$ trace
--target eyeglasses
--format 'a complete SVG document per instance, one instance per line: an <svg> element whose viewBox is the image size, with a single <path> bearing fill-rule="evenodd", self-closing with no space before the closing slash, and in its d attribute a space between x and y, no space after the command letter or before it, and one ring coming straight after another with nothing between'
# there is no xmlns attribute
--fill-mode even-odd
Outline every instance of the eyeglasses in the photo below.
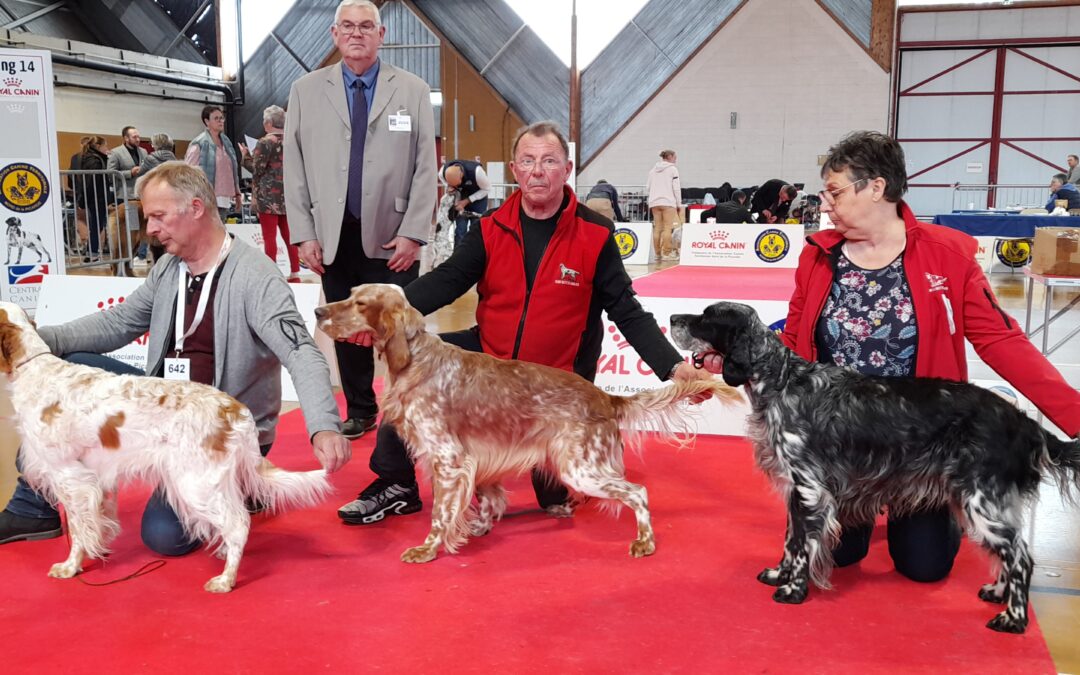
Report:
<svg viewBox="0 0 1080 675"><path fill-rule="evenodd" d="M870 180L869 178L863 178L833 190L826 189L819 192L818 195L822 202L830 205L831 206L835 205L839 195L847 189L865 181Z"/></svg>
<svg viewBox="0 0 1080 675"><path fill-rule="evenodd" d="M336 24L339 32L344 35L350 35L357 32L362 35L371 35L378 31L381 26L380 24L371 22L366 22L359 24L347 21Z"/></svg>
<svg viewBox="0 0 1080 675"><path fill-rule="evenodd" d="M548 157L539 160L539 164L544 171L550 171L563 166L563 162L555 158ZM526 170L531 170L537 165L537 160L530 158L526 158L519 160L515 160L515 165Z"/></svg>

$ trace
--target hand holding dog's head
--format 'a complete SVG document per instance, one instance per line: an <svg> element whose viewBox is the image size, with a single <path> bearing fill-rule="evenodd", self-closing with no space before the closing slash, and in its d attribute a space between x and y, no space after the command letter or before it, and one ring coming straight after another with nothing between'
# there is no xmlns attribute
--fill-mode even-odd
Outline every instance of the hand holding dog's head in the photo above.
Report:
<svg viewBox="0 0 1080 675"><path fill-rule="evenodd" d="M709 306L702 314L695 315L687 314L673 315L671 319L672 337L679 347L701 356L711 353L719 354L723 359L723 380L731 386L740 386L751 379L753 371L753 327L760 322L752 308L743 304L728 302L719 302Z"/></svg>
<svg viewBox="0 0 1080 675"><path fill-rule="evenodd" d="M375 348L386 356L388 367L395 372L405 367L410 360L408 341L424 330L423 318L407 301L401 288L391 284L365 284L353 288L349 298L315 308L319 328L329 336L336 339L343 338L365 331L373 334Z"/></svg>

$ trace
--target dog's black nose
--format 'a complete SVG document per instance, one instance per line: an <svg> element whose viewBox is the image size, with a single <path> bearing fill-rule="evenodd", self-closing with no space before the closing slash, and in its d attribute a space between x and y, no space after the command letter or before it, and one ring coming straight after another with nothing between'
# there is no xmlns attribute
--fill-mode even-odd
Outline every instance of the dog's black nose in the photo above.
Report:
<svg viewBox="0 0 1080 675"><path fill-rule="evenodd" d="M325 318L329 313L327 309L323 306L319 306L314 309L315 316L319 319Z"/></svg>

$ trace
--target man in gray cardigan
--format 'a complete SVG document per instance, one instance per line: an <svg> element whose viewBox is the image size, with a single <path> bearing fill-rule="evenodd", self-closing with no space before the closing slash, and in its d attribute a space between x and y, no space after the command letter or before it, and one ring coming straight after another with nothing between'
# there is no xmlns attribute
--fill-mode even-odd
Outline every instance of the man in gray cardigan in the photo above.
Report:
<svg viewBox="0 0 1080 675"><path fill-rule="evenodd" d="M39 328L39 333L55 354L91 353L71 359L119 372L132 372L133 368L99 355L116 349L149 332L146 375L171 377L164 371L188 373L190 379L213 385L247 405L256 421L264 455L274 440L281 399L280 367L283 363L293 377L316 458L327 471L337 471L350 459L350 443L341 435L341 423L331 386L328 365L307 331L285 280L266 255L229 236L216 210L214 190L202 172L181 162L166 162L140 179L137 187L148 218L150 234L159 238L169 254L153 267L144 283L116 307L57 326ZM21 479L14 495L0 517L0 542L48 538L62 533L56 511ZM164 495L154 492L143 515L142 533L145 544L162 555L180 555L197 547L201 542L188 540ZM180 330L175 326L176 306L183 300L184 320ZM207 295L202 314L197 310L203 293ZM180 296L181 273L187 278Z"/></svg>

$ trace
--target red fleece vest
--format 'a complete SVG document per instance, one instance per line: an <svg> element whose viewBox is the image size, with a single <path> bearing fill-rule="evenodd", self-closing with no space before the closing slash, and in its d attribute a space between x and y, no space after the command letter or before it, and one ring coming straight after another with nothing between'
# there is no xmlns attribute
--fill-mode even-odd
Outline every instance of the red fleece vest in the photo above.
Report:
<svg viewBox="0 0 1080 675"><path fill-rule="evenodd" d="M480 222L487 258L487 266L478 287L479 301L476 313L482 345L485 352L504 359L513 358L572 371L586 325L597 261L610 232L602 226L576 217L578 202L572 192L538 268L532 290L526 288L525 266L520 217L521 194L519 190L495 213Z"/></svg>

